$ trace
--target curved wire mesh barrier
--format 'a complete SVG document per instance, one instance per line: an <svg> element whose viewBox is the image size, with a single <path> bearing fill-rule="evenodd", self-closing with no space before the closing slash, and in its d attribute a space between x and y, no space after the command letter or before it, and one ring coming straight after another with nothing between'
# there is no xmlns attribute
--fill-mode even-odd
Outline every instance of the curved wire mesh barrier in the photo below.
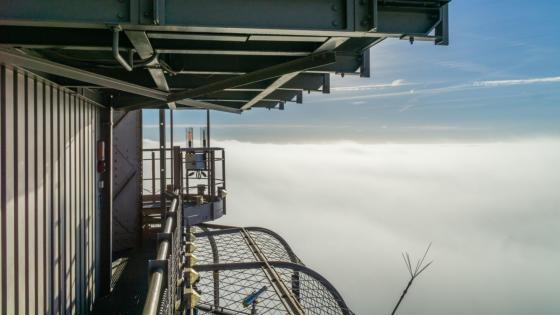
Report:
<svg viewBox="0 0 560 315"><path fill-rule="evenodd" d="M196 268L199 272L200 278L196 286L200 293L199 314L349 314L353 314L335 288L322 276L304 265L282 238L274 232L261 228L244 228L202 225L195 229L197 247L195 251L198 260ZM254 307L242 303L244 299L265 287L265 291L258 296L258 300Z"/></svg>
<svg viewBox="0 0 560 315"><path fill-rule="evenodd" d="M294 272L294 270L290 268L276 268L283 281L292 283L296 285L298 289L297 292L298 300L302 305L307 314L346 314L347 312L338 304L344 302L334 296L325 286L324 282L304 272Z"/></svg>

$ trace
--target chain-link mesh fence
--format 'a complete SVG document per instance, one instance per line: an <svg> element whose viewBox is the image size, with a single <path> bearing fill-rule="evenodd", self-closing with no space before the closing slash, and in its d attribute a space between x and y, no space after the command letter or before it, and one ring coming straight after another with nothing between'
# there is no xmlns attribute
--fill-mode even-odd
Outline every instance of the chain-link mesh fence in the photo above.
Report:
<svg viewBox="0 0 560 315"><path fill-rule="evenodd" d="M195 230L197 236L195 253L198 259L197 267L200 271L200 280L196 286L201 294L199 314L214 314L216 310L225 314L252 314L252 305L244 306L242 301L251 294L266 286L267 290L259 296L255 314L287 314L294 313L289 306L289 299L278 289L279 283L289 290L290 298L307 314L352 314L335 288L322 276L305 266L281 237L271 231L260 228L232 228L204 226ZM256 249L249 246L249 242L256 244Z"/></svg>

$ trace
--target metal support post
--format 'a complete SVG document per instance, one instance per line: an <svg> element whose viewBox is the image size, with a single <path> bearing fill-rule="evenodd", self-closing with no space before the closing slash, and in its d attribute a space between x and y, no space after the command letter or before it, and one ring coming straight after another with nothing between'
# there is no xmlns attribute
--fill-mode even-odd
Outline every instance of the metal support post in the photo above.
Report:
<svg viewBox="0 0 560 315"><path fill-rule="evenodd" d="M165 219L166 209L166 199L165 195L166 187L166 161L165 138L165 110L161 109L159 111L159 142L160 156L159 160L160 172L160 205L162 225Z"/></svg>
<svg viewBox="0 0 560 315"><path fill-rule="evenodd" d="M207 135L207 147L211 147L210 142L210 110L206 110L206 121L207 129L206 127Z"/></svg>
<svg viewBox="0 0 560 315"><path fill-rule="evenodd" d="M225 165L226 161L225 154L225 150L223 149L221 150L222 166L222 186L223 190L227 190L226 183L226 170L225 172L226 167ZM223 198L223 214L225 215L227 214L227 210L226 201L227 198Z"/></svg>
<svg viewBox="0 0 560 315"><path fill-rule="evenodd" d="M174 113L173 109L170 109L170 148L174 148ZM175 173L176 175L174 167L172 167L171 177L172 183L174 183ZM171 156L171 165L174 165L174 159L175 157L173 153Z"/></svg>
<svg viewBox="0 0 560 315"><path fill-rule="evenodd" d="M113 113L112 109L103 109L100 114L101 140L105 145L106 158L105 160L107 164L104 172L100 176L99 188L100 198L100 237L100 255L99 259L100 263L99 278L99 292L101 296L109 295L111 288L112 266L112 178L113 174L112 169L112 121Z"/></svg>
<svg viewBox="0 0 560 315"><path fill-rule="evenodd" d="M155 157L155 152L151 152L151 156L152 170L151 174L152 188L152 196L153 198L152 203L155 204L156 202L156 176Z"/></svg>
<svg viewBox="0 0 560 315"><path fill-rule="evenodd" d="M181 195L183 191L181 186L182 182L182 167L183 163L182 158L182 154L179 146L174 146L173 149L173 172L175 176L173 180L173 190L179 190L180 194Z"/></svg>

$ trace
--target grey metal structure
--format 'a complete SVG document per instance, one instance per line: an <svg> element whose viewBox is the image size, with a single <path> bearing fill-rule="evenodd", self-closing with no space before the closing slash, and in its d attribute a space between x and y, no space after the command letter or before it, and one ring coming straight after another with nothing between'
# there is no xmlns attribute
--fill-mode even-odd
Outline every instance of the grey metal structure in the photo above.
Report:
<svg viewBox="0 0 560 315"><path fill-rule="evenodd" d="M78 92L67 89L27 71L7 65L0 65L0 226L0 314L27 314L88 313L96 297L99 248L97 233L100 206L97 199L99 191L96 185L96 140L98 136L100 105Z"/></svg>
<svg viewBox="0 0 560 315"><path fill-rule="evenodd" d="M177 282L181 273L181 260L182 260L180 248L182 245L183 231L180 224L182 211L181 211L181 201L180 190L175 190L173 195L171 195L172 200L165 219L162 232L158 234L158 240L155 259L149 262L149 284L143 314L146 315L162 313L163 314L175 313L175 302L180 296L182 290L176 291L183 288Z"/></svg>
<svg viewBox="0 0 560 315"><path fill-rule="evenodd" d="M145 108L170 109L203 109L238 113L255 108L284 109L287 103L302 103L304 91L330 93L330 74L370 76L370 48L388 38L448 45L448 0L201 0L24 0L0 2L0 206L0 314L88 314L99 297L111 294L113 251L135 241L116 224L124 218L133 226L135 213L124 211L127 204L137 202L133 186L138 174L124 166L123 161L139 162L143 157L121 153L141 138L141 134L125 127L124 112ZM213 262L199 265L204 312L215 312L216 308L239 310L233 301L245 293L225 281L249 275L274 282L263 298L273 291L281 299L265 303L271 310L299 314L321 309L328 313L350 313L342 299L326 281L303 265L280 238L274 236L290 258L277 259L268 245L259 243L263 234L256 235L250 230L206 226ZM180 229L225 215L225 199L216 183L207 183L207 193L189 193L189 187L175 181L179 170L166 170L165 133L161 133L159 155L163 165L152 178L160 177L158 196L152 186L153 202L158 201L158 210L140 224L166 232L170 214L178 217L171 225L172 236L160 235L160 245L174 238L172 246L154 262L151 270L166 269L157 305L166 305L166 313L192 305L185 298L188 294L168 290L186 288L181 268L190 234ZM227 247L246 246L253 255L249 260L228 261L227 250L220 247L222 240L237 237L241 242ZM167 176L172 176L174 188L180 187L179 198L165 199ZM185 206L198 203L202 221L191 221ZM331 306L309 304L305 294L320 297ZM173 201L181 210L173 212Z"/></svg>
<svg viewBox="0 0 560 315"><path fill-rule="evenodd" d="M59 0L46 2L34 0L17 2L5 1L0 3L0 44L4 49L0 54L11 62L48 75L52 80L68 87L89 87L106 96L112 95L110 106L126 110L138 108L204 108L238 113L255 107L283 108L286 102L302 102L302 91L328 91L329 73L352 74L369 77L369 48L389 37L410 40L430 40L441 46L448 43L447 0L317 0L307 1L241 0L229 1L207 0L202 4L196 1L161 0L83 1Z"/></svg>
<svg viewBox="0 0 560 315"><path fill-rule="evenodd" d="M141 202L142 184L141 180L142 166L141 158L142 142L142 114L140 110L127 112L119 111L113 111L113 183L114 187L113 192L113 210L112 217L113 237L112 248L113 252L117 252L129 249L138 246L141 240L141 216L138 210L141 206Z"/></svg>
<svg viewBox="0 0 560 315"><path fill-rule="evenodd" d="M195 233L197 248L195 252L199 262L195 268L200 272L200 281L196 286L201 292L201 301L198 307L202 314L251 314L251 310L243 306L240 302L247 295L263 286L270 286L274 289L261 296L256 308L263 314L353 314L340 294L331 283L319 274L308 267L296 256L286 241L277 234L267 229L255 227L244 228L218 225L202 224Z"/></svg>

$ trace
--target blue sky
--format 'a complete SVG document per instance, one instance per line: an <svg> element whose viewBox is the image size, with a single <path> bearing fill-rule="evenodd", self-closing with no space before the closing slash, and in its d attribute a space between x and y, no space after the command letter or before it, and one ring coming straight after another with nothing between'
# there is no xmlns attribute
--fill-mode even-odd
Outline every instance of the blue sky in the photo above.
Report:
<svg viewBox="0 0 560 315"><path fill-rule="evenodd" d="M239 115L220 113L212 113L213 136L219 139L233 139L257 142L322 142L334 140L351 140L363 142L412 142L502 140L531 137L556 136L560 133L560 35L560 1L509 1L453 0L450 6L451 44L447 47L437 46L424 42L418 42L411 45L406 41L388 39L372 49L372 78L346 77L332 77L332 91L330 95L304 94L304 104L289 103L284 111L256 109ZM185 125L204 123L204 112L182 111L175 114L178 129ZM155 125L155 115L146 114L145 125ZM155 139L155 134L148 128L145 136Z"/></svg>

